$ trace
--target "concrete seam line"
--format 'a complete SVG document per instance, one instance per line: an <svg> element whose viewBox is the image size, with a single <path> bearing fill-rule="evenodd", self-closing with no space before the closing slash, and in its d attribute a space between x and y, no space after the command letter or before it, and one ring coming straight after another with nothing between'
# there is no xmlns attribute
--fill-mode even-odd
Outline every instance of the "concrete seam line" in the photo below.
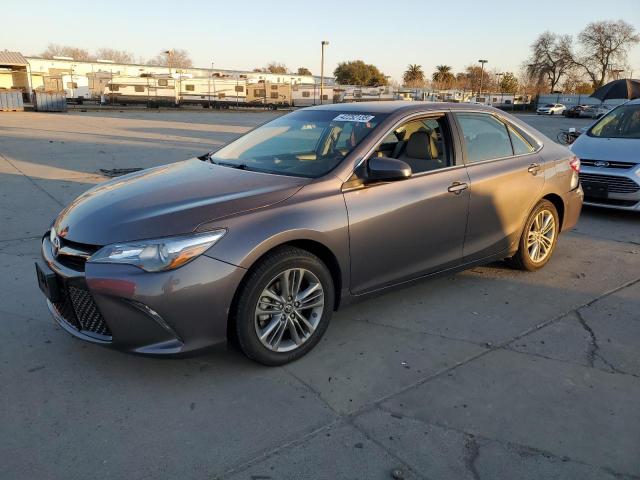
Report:
<svg viewBox="0 0 640 480"><path fill-rule="evenodd" d="M10 165L38 189L40 190L53 200L57 204L62 207L65 205L57 199L42 187L35 182L31 177L27 175L21 170L12 163L7 157L0 153L0 157L4 160Z"/></svg>
<svg viewBox="0 0 640 480"><path fill-rule="evenodd" d="M325 430L329 429L333 426L341 422L343 418L337 418L326 424L312 430L292 440L283 443L271 449L267 449L248 460L241 462L235 466L219 474L214 474L213 479L219 479L232 474L238 473L247 469L261 461L266 460L274 456L284 449L288 447L296 446L302 443L306 440Z"/></svg>

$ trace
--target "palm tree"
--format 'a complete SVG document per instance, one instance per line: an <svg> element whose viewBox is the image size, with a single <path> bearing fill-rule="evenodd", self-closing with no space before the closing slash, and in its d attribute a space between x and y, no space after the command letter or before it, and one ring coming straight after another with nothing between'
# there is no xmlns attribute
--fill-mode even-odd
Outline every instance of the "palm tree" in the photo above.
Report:
<svg viewBox="0 0 640 480"><path fill-rule="evenodd" d="M415 64L410 64L407 68L403 75L403 82L405 86L415 88L424 85L424 73L422 69L421 65Z"/></svg>
<svg viewBox="0 0 640 480"><path fill-rule="evenodd" d="M433 81L440 85L441 88L446 85L451 84L455 77L452 72L452 67L447 65L437 65L435 71L432 76Z"/></svg>

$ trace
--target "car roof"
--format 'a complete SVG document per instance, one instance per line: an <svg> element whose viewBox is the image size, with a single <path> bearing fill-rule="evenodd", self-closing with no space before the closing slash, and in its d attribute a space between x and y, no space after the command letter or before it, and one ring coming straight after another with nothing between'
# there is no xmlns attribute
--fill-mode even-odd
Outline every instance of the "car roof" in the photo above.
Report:
<svg viewBox="0 0 640 480"><path fill-rule="evenodd" d="M430 110L452 110L456 111L473 110L486 110L487 112L496 111L495 108L479 104L471 103L430 102L428 101L372 101L370 102L362 102L331 104L307 107L306 110L318 110L342 112L366 112L386 114L401 112L410 113L414 111L418 112Z"/></svg>

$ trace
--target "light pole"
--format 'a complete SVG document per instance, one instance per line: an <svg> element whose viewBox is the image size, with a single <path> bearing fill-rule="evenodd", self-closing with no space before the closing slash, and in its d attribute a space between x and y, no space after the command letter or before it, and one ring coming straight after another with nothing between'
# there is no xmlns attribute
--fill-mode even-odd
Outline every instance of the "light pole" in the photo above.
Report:
<svg viewBox="0 0 640 480"><path fill-rule="evenodd" d="M322 40L321 43L321 69L320 90L320 104L324 103L323 102L324 72L324 49L326 45L330 45L328 41Z"/></svg>
<svg viewBox="0 0 640 480"><path fill-rule="evenodd" d="M162 52L167 55L168 59L169 76L170 74L171 76L172 60L173 52L172 50L169 50Z"/></svg>
<svg viewBox="0 0 640 480"><path fill-rule="evenodd" d="M482 93L483 78L484 66L485 63L488 63L488 60L484 59L479 59L478 62L481 63L481 73L479 90L478 97L481 97Z"/></svg>
<svg viewBox="0 0 640 480"><path fill-rule="evenodd" d="M501 99L501 107L503 103L503 89L501 81L501 77L505 74L503 73L496 73L496 77L498 78L497 83L498 81L498 86L500 87Z"/></svg>

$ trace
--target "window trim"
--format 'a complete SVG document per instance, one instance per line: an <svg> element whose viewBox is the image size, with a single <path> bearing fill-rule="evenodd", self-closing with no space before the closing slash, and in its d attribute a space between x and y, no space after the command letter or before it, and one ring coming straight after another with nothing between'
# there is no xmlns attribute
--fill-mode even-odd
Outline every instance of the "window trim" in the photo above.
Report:
<svg viewBox="0 0 640 480"><path fill-rule="evenodd" d="M541 151L544 145L537 137L535 137L521 128L515 125L507 119L493 112L478 110L460 110L458 111L452 111L458 132L458 138L462 152L463 162L466 167L470 167L476 165L480 165L492 162L501 161L507 159L513 159L535 154ZM506 126L510 126L515 129L522 131L529 137L535 140L536 145L531 146L535 149L531 152L527 153L488 159L477 162L468 162L467 157L467 146L462 133L462 129L457 118L457 114L467 114L465 113L482 114L491 116L497 119ZM510 143L512 142L509 134Z"/></svg>

